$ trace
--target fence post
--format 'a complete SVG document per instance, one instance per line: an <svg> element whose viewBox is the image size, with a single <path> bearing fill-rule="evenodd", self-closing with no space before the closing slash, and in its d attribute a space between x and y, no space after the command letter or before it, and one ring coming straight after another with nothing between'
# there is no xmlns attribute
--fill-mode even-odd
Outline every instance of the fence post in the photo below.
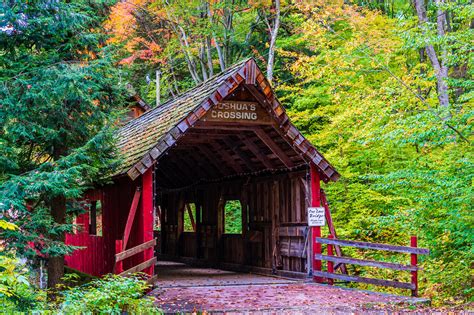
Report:
<svg viewBox="0 0 474 315"><path fill-rule="evenodd" d="M327 263L327 267L328 273L334 273L334 262L328 260ZM328 256L332 256L334 255L333 250L333 245L329 244L327 246ZM332 279L328 279L328 283L329 285L333 285L334 284L334 280ZM334 239L334 235L332 234L331 234L327 237L330 239Z"/></svg>
<svg viewBox="0 0 474 315"><path fill-rule="evenodd" d="M314 256L322 253L322 246L316 239L321 236L321 227L317 226L315 227L311 227L312 247L312 260L313 276L316 272L320 272L322 269L322 261L318 259ZM311 195L311 207L320 207L321 203L320 192L320 179L318 171L315 165L311 162L310 167ZM313 280L318 283L323 283L323 278L318 276L314 276Z"/></svg>
<svg viewBox="0 0 474 315"><path fill-rule="evenodd" d="M117 262L115 256L114 257L115 268L114 272L115 274L119 274L123 272L123 261L121 261ZM123 251L123 240L116 240L115 245L115 254L117 254Z"/></svg>
<svg viewBox="0 0 474 315"><path fill-rule="evenodd" d="M414 289L410 290L412 291L412 296L417 298L418 294L418 273L416 269L415 271L411 271L411 282L414 286ZM416 253L412 253L411 256L411 266L417 267L417 261L418 263L417 255ZM417 236L411 236L411 247L417 248Z"/></svg>

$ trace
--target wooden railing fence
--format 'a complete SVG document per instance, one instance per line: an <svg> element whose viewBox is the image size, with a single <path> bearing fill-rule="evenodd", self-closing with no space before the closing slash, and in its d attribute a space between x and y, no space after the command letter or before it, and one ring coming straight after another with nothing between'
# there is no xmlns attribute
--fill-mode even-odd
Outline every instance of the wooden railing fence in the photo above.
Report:
<svg viewBox="0 0 474 315"><path fill-rule="evenodd" d="M127 258L131 257L146 250L150 248L154 248L156 244L156 239L153 239L144 243L128 249L123 251L123 240L116 240L115 257L115 274L122 276L133 273L139 272L144 270L155 265L158 258L154 257L146 261L139 264L124 271L123 268L123 261ZM152 277L147 282L153 282L156 278Z"/></svg>
<svg viewBox="0 0 474 315"><path fill-rule="evenodd" d="M322 278L326 278L328 283L332 285L335 279L344 281L359 282L376 285L406 289L411 290L412 296L418 296L418 255L425 255L429 254L429 250L424 248L417 248L417 236L411 236L411 246L402 246L354 241L335 239L332 234L327 238L316 238L318 243L327 245L327 255L323 255L319 253L315 253L315 260L327 261L327 272L319 271L314 271L314 276ZM411 283L355 276L344 274L335 273L335 264L349 264L381 268L386 268L394 270L411 271ZM342 256L334 256L334 246L345 246L366 249L381 250L402 253L407 253L411 255L411 264L409 265L371 260L358 259Z"/></svg>

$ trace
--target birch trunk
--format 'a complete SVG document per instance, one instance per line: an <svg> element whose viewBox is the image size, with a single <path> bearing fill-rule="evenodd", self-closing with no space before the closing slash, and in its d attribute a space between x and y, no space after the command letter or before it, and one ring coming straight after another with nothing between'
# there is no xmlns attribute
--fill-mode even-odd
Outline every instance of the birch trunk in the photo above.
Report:
<svg viewBox="0 0 474 315"><path fill-rule="evenodd" d="M274 63L275 53L275 46L279 28L280 24L280 0L275 0L275 16L273 22L273 26L270 30L270 41L268 58L267 67L267 78L271 85L272 84L273 78Z"/></svg>
<svg viewBox="0 0 474 315"><path fill-rule="evenodd" d="M446 81L448 77L448 68L445 63L446 61L447 53L445 48L441 48L441 61L433 45L427 44L425 48L428 57L435 71L437 82L437 93L440 106L447 108L449 105L449 99L448 86ZM427 25L428 21L424 0L415 0L415 7L419 21L422 26ZM446 18L445 13L439 9L437 13L437 33L439 37L445 37L445 32ZM435 0L436 4L439 6L444 0ZM425 34L424 29L422 34Z"/></svg>
<svg viewBox="0 0 474 315"><path fill-rule="evenodd" d="M196 83L198 83L203 82L202 81L197 71L197 66L195 62L194 63L194 58L189 52L189 44L186 33L183 28L179 25L177 25L178 28L181 34L180 38L181 38L180 42L188 64L188 67L195 82Z"/></svg>
<svg viewBox="0 0 474 315"><path fill-rule="evenodd" d="M226 67L224 56L222 49L216 36L214 31L212 31L212 38L217 51L219 62L219 66L220 64L221 71L224 71ZM207 8L208 12L208 16L211 28L212 28L214 21L213 23L213 18L210 6L208 3Z"/></svg>
<svg viewBox="0 0 474 315"><path fill-rule="evenodd" d="M205 46L204 42L203 42L199 50L199 59L202 75L204 81L208 79L208 73L206 68L205 59L206 59L205 54Z"/></svg>
<svg viewBox="0 0 474 315"><path fill-rule="evenodd" d="M194 62L194 58L189 52L189 44L187 36L185 30L181 26L177 20L172 17L166 8L169 4L169 2L165 1L166 6L165 5L165 10L170 26L178 37L181 49L185 58L188 68L188 69L193 79L193 81L197 84L203 81L200 79L197 69L196 63Z"/></svg>
<svg viewBox="0 0 474 315"><path fill-rule="evenodd" d="M211 48L211 40L209 36L207 36L206 39L206 48L208 67L209 73L209 77L212 77L214 73L213 72L213 66Z"/></svg>

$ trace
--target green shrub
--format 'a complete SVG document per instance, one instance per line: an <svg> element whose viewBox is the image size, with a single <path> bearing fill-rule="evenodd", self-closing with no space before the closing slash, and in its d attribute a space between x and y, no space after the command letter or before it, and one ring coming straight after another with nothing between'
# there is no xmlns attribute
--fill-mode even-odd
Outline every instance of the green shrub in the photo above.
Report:
<svg viewBox="0 0 474 315"><path fill-rule="evenodd" d="M35 289L29 282L27 276L28 271L25 265L9 253L0 251L0 304L2 307L0 312L7 313L25 312L33 309L38 302L45 299L45 294Z"/></svg>
<svg viewBox="0 0 474 315"><path fill-rule="evenodd" d="M160 313L160 310L153 305L153 298L143 296L150 286L138 275L127 277L123 277L115 275L108 275L101 279L94 280L85 285L71 288L62 292L62 302L59 308L60 311L67 314L73 313L90 314L120 314L124 312L135 314L147 314Z"/></svg>

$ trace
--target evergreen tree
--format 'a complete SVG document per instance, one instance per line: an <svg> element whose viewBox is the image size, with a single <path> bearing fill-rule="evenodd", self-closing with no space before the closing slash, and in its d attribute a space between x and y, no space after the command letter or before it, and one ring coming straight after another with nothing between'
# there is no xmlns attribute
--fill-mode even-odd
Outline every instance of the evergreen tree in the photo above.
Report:
<svg viewBox="0 0 474 315"><path fill-rule="evenodd" d="M9 1L0 3L0 101L0 216L19 225L19 229L4 231L3 236L19 254L34 255L39 253L48 258L48 285L53 288L59 283L64 271L64 255L71 251L64 243L64 235L71 227L67 219L76 209L74 201L93 181L110 171L113 159L113 140L109 127L114 123L113 112L123 104L123 95L113 63L113 49L106 44L107 36L97 31L108 11L109 4L105 1L61 1L42 0L33 2Z"/></svg>

